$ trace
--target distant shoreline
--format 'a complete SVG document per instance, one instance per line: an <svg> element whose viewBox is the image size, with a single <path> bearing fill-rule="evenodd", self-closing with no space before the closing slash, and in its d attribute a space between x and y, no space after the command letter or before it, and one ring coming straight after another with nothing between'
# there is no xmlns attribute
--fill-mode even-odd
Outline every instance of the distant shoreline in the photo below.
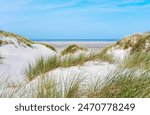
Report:
<svg viewBox="0 0 150 115"><path fill-rule="evenodd" d="M31 39L32 41L43 42L114 42L120 40L118 39Z"/></svg>
<svg viewBox="0 0 150 115"><path fill-rule="evenodd" d="M104 47L108 46L116 42L117 41L111 41L107 42L105 41L99 42L101 41L97 42L93 41L90 42L86 41L82 42L78 41L66 41L68 42L64 41L56 41L58 42L52 41L38 41L36 42L41 42L49 44L55 47L57 50L61 50L65 48L70 45L74 44L84 47L91 49L100 49Z"/></svg>

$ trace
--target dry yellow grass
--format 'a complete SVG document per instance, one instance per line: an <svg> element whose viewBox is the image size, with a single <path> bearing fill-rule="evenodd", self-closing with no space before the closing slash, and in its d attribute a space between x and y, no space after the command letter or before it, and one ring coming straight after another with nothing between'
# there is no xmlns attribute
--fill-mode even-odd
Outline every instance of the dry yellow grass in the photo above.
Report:
<svg viewBox="0 0 150 115"><path fill-rule="evenodd" d="M18 41L23 43L27 46L32 47L32 44L39 44L43 45L48 48L54 51L56 51L56 49L52 46L48 44L44 43L40 43L34 42L26 38L19 35L13 33L7 32L0 30L0 36L8 37L12 38L16 38ZM13 43L9 43L5 41L0 40L0 45L11 44Z"/></svg>
<svg viewBox="0 0 150 115"><path fill-rule="evenodd" d="M146 33L142 34L134 34L126 37L116 43L116 46L121 47L119 48L127 49L131 48L131 53L142 51L143 52L150 52L150 33Z"/></svg>
<svg viewBox="0 0 150 115"><path fill-rule="evenodd" d="M69 46L60 52L62 53L60 54L64 55L68 54L72 54L80 50L83 51L88 51L88 49L74 44Z"/></svg>

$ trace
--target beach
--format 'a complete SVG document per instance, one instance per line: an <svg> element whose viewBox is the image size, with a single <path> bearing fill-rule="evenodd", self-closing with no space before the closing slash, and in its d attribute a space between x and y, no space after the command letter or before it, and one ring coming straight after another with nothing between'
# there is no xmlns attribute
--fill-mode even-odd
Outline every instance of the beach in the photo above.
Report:
<svg viewBox="0 0 150 115"><path fill-rule="evenodd" d="M6 69L8 74L5 76L10 76L11 74L11 78L9 79L16 81L23 81L23 74L22 74L25 67L27 67L28 64L32 62L32 63L36 61L35 60L41 56L48 57L46 56L58 55L64 49L70 45L75 44L79 46L88 48L89 51L96 50L98 50L105 47L110 45L114 43L115 42L93 42L81 41L83 42L75 41L67 41L69 42L61 41L44 41L41 43L46 43L56 48L57 52L57 53L50 50L42 46L34 44L31 46L34 48L26 47L19 46L18 42L14 39L11 39L5 38L5 40L12 40L10 41L14 42L15 46L8 44L10 45L5 45L0 49L2 54L5 58L3 61L3 64L1 64L0 69L2 73L5 73ZM16 46L18 47L15 47Z"/></svg>
<svg viewBox="0 0 150 115"><path fill-rule="evenodd" d="M0 91L0 97L37 97L37 98L42 97L61 97L65 98L70 97L122 97L125 95L129 94L132 88L128 88L128 80L130 83L131 77L135 77L134 78L129 86L134 85L133 89L137 90L141 87L140 92L135 97L143 95L146 91L149 97L149 89L145 91L146 87L149 86L147 77L150 76L148 72L149 68L149 62L150 56L148 53L150 44L149 39L150 34L143 34L133 35L123 39L119 43L115 43L114 41L109 42L83 41L43 41L41 44L40 41L31 41L18 35L11 34L8 32L1 32L0 41L1 39L0 54L1 58L0 59L1 63L0 64L0 86L2 87ZM118 90L123 90L122 95L118 94ZM113 90L117 89L112 95L111 90L113 86ZM108 90L104 89L100 89L105 86ZM136 51L132 55L131 51ZM138 68L138 70L133 70L134 68ZM126 93L123 91L129 89ZM43 91L47 91L44 95ZM57 92L61 92L60 96ZM144 39L145 42L140 42ZM137 76L139 77L138 82L137 80ZM117 82L116 86L113 84ZM137 85L131 83L138 83ZM141 53L145 51L147 53ZM128 69L133 71L129 71L128 73ZM119 79L116 77L120 76ZM147 72L145 75L145 70ZM145 85L143 88L143 83ZM126 97L131 97L130 95ZM141 86L138 85L141 83ZM123 87L119 87L123 85Z"/></svg>
<svg viewBox="0 0 150 115"><path fill-rule="evenodd" d="M112 41L113 42L104 42L106 41L99 42L95 42L81 41L82 42L76 41L66 41L68 42L64 41L43 41L43 43L45 43L49 44L53 46L59 51L65 48L70 45L75 44L80 46L85 47L92 50L93 49L100 49L110 45L116 42Z"/></svg>

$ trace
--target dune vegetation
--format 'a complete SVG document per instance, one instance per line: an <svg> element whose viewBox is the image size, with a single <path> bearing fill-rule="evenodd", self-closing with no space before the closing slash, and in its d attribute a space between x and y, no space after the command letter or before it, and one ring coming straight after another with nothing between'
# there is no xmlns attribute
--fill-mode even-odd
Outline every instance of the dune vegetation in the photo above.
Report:
<svg viewBox="0 0 150 115"><path fill-rule="evenodd" d="M35 59L34 63L29 63L27 67L24 69L24 73L25 82L24 84L18 83L5 83L0 81L1 90L0 91L0 97L20 97L43 98L102 98L150 98L150 32L142 34L136 34L128 36L121 40L113 44L98 51L91 52L86 48L75 45L74 44L69 46L57 54L46 57L41 56ZM102 72L101 76L90 73L92 74L88 75L92 78L97 78L97 80L88 82L86 80L86 76L83 76L82 71L79 75L75 72L72 72L72 76L62 75L62 79L58 79L58 76L54 76L57 74L52 74L51 72L56 69L63 70L68 68L77 66L80 69L86 65L85 62L91 62L89 61L96 62L100 63L94 65L94 67L101 63L101 67L105 66L108 70L106 76ZM23 37L19 36L15 34L2 31L0 31L0 36L10 37L14 38L32 48L32 44L39 44L43 45L52 50L56 52L56 50L53 46L43 43L39 43L33 42ZM128 50L129 54L121 61L117 60L114 56L108 53L111 49L116 50L114 49ZM4 41L0 40L0 45L9 44ZM112 69L108 69L112 64L115 70L109 71ZM2 60L2 56L0 56L0 64ZM92 67L92 72L94 71ZM101 72L99 68L98 71ZM104 77L106 79L101 79ZM102 63L103 62L108 62L106 63Z"/></svg>
<svg viewBox="0 0 150 115"><path fill-rule="evenodd" d="M43 45L52 50L56 52L57 52L56 48L49 44L45 43L36 43L39 44Z"/></svg>
<svg viewBox="0 0 150 115"><path fill-rule="evenodd" d="M27 68L25 68L24 74L28 79L30 81L36 78L37 76L50 71L59 67L64 68L70 67L73 66L80 66L84 64L86 62L94 60L105 61L103 62L113 63L114 61L114 60L112 56L107 54L108 53L103 53L103 49L102 51L98 53L96 52L91 53L88 55L84 53L82 53L76 56L72 55L64 56L59 55L58 57L57 55L50 57L47 58L41 57L37 59L36 60L34 64L32 64L30 63Z"/></svg>
<svg viewBox="0 0 150 115"><path fill-rule="evenodd" d="M78 51L88 51L88 49L74 44L73 45L69 45L68 47L61 51L61 54L64 55L68 54L72 54Z"/></svg>
<svg viewBox="0 0 150 115"><path fill-rule="evenodd" d="M83 79L84 78L80 75L76 75L71 78L73 79L66 78L68 79L65 79L62 83L60 79L59 83L53 76L49 77L49 76L44 77L40 80L39 81L37 88L37 93L32 95L37 98L77 98L82 97L81 90L81 86ZM50 79L45 79L48 78Z"/></svg>
<svg viewBox="0 0 150 115"><path fill-rule="evenodd" d="M131 48L131 53L138 52L142 52L140 51L145 52L150 52L150 32L145 32L147 33L139 34L134 34L126 37L121 40L120 40L115 44L118 45L120 48L127 49Z"/></svg>
<svg viewBox="0 0 150 115"><path fill-rule="evenodd" d="M121 66L127 68L132 68L130 69L135 68L150 70L150 53L135 52L135 53L129 55L125 58L121 64Z"/></svg>
<svg viewBox="0 0 150 115"><path fill-rule="evenodd" d="M15 38L19 41L25 44L30 47L32 46L30 45L34 43L33 42L24 37L21 36L13 33L7 32L0 30L0 36L8 37L13 38Z"/></svg>
<svg viewBox="0 0 150 115"><path fill-rule="evenodd" d="M147 71L139 75L134 71L127 71L123 72L119 70L119 72L117 69L116 74L115 74L108 80L101 84L99 81L93 86L89 89L93 89L88 93L88 97L95 98L140 98L144 98L150 97L150 76L149 78L150 73Z"/></svg>
<svg viewBox="0 0 150 115"><path fill-rule="evenodd" d="M23 43L27 46L32 48L32 44L39 44L43 45L48 48L56 52L56 49L52 46L48 44L44 43L36 42L34 42L26 38L19 35L13 33L7 32L0 30L0 36L12 38L16 38L20 43ZM3 45L8 44L12 44L5 41L0 40L0 46Z"/></svg>
<svg viewBox="0 0 150 115"><path fill-rule="evenodd" d="M7 97L24 97L28 96L32 98L86 98L135 98L150 98L150 79L149 75L150 75L149 71L146 71L142 73L137 75L136 71L134 70L125 71L125 70L118 69L112 74L110 74L106 77L109 78L105 81L100 81L100 79L96 80L94 83L90 83L86 84L84 82L85 78L81 75L83 74L78 74L72 77L71 79L69 78L64 79L63 81L59 80L59 81L55 79L55 76L42 75L38 81L37 85L32 85L23 91L22 90L23 87L27 87L22 85L18 86L12 88L15 90L11 90L8 94L7 92ZM0 97L3 97L2 93L6 90L2 90L0 93ZM23 93L17 93L21 91ZM13 87L8 87L11 88Z"/></svg>
<svg viewBox="0 0 150 115"><path fill-rule="evenodd" d="M1 39L0 42L0 47L2 45L3 41Z"/></svg>
<svg viewBox="0 0 150 115"><path fill-rule="evenodd" d="M148 72L142 74L137 77L135 73L131 71L129 72L125 72L123 75L121 70L120 72L111 76L111 79L108 80L103 83L102 84L99 80L94 83L95 84L89 84L83 88L82 85L82 80L78 79L82 76L77 77L79 78L75 80L72 80L71 85L72 83L72 85L66 88L72 90L68 93L70 94L67 93L67 96L66 96L66 94L59 96L62 97L81 97L96 98L129 98L146 97L150 97L150 77L148 76ZM44 89L49 91L49 87L47 90L46 86ZM39 94L41 96L39 93L37 96L37 98ZM56 86L58 85L56 84L55 84ZM72 87L73 84L74 87ZM70 96L68 96L68 95L72 95ZM116 72L118 72L117 70ZM45 97L44 95L43 97Z"/></svg>
<svg viewBox="0 0 150 115"><path fill-rule="evenodd" d="M89 55L87 55L83 54L78 56L78 58L74 58L73 54L68 56L69 57L62 58L65 60L59 59L56 64L59 64L52 69L59 67L68 67L72 66L81 65L88 61L92 60L96 60L105 61L111 63L115 62L114 61L113 56L107 54L107 51L111 49L113 47L119 47L125 49L127 49L132 48L130 54L118 65L124 70L118 69L120 70L115 70L114 74L107 76L112 79L109 79L104 82L100 82L102 81L98 80L93 84L89 84L83 88L82 86L82 82L76 82L82 80L74 80L72 84L76 84L76 87L72 87L68 89L74 90L72 94L66 94L72 96L67 96L61 88L62 86L62 84L58 84L54 79L49 81L45 80L46 81L42 82L39 88L39 93L34 97L79 97L100 98L131 98L146 97L150 97L150 71L149 73L150 67L150 62L149 45L147 45L149 42L149 33L144 33L144 35L136 35L136 34L132 36L124 39L118 42L117 43L102 49L101 52L94 52ZM68 48L72 47L71 48L74 46L70 46L63 50L63 51L62 55L69 54L71 53L69 52L76 52L76 48L72 50ZM138 39L137 42L132 41L131 38ZM139 71L141 70L144 72L139 74L137 71ZM40 92L44 91L41 89L45 89L45 94ZM54 88L52 87L53 85L55 89L51 90L48 89L50 88ZM49 95L52 94L54 93L49 91L55 91L54 95ZM123 40L125 44L123 46ZM60 89L61 89L61 93L60 94ZM58 59L58 56L57 58L54 59ZM81 76L77 77L80 78ZM129 39L130 38L130 40L126 40ZM45 70L44 73L46 72Z"/></svg>

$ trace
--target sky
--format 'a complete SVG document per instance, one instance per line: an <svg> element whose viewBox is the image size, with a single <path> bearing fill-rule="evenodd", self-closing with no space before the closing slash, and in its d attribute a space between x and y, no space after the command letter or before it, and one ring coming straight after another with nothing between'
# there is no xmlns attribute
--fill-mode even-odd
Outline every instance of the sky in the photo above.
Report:
<svg viewBox="0 0 150 115"><path fill-rule="evenodd" d="M11 32L16 33L31 39L89 39L119 39L125 36L133 33L150 31L150 0L0 0L0 30L2 30Z"/></svg>

